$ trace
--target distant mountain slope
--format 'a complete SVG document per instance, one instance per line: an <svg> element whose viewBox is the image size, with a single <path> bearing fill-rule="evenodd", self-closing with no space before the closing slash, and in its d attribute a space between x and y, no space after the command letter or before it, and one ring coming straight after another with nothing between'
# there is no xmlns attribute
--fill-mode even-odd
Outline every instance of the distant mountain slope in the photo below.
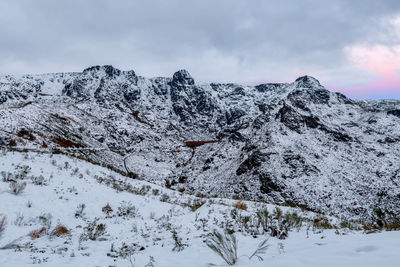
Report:
<svg viewBox="0 0 400 267"><path fill-rule="evenodd" d="M170 78L146 78L136 75L134 71L121 71L111 66L93 66L80 73L63 73L16 77L8 76L0 77L0 145L39 150L57 149L125 172L138 174L138 178L194 193L251 199L298 205L314 210L340 215L365 216L371 218L378 209L400 215L400 101L364 101L352 100L341 94L328 91L315 78L304 76L289 84L262 84L254 87L234 84L197 84L186 70L180 70ZM193 143L189 148L187 141L213 141Z"/></svg>

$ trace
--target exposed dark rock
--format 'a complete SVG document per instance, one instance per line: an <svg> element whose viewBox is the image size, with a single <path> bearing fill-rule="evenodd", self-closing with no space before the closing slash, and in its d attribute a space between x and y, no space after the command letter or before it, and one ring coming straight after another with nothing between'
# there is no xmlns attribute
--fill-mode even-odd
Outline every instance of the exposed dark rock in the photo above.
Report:
<svg viewBox="0 0 400 267"><path fill-rule="evenodd" d="M290 171L289 177L286 175L284 175L284 178L291 178L298 177L304 175L310 175L314 173L318 173L319 172L318 168L306 162L305 158L299 154L297 154L291 151L288 151L284 153L283 159L286 165L289 167Z"/></svg>
<svg viewBox="0 0 400 267"><path fill-rule="evenodd" d="M290 93L287 98L293 102L295 103L297 102L302 102L298 106L303 108L301 109L303 109L307 108L305 102L317 104L328 104L330 99L330 93L328 90L311 87L313 89L309 90L296 90Z"/></svg>
<svg viewBox="0 0 400 267"><path fill-rule="evenodd" d="M300 77L295 80L296 86L298 88L312 88L321 87L320 82L316 79L310 76L306 76L308 75Z"/></svg>
<svg viewBox="0 0 400 267"><path fill-rule="evenodd" d="M389 110L391 111L387 111L388 116L389 115L392 115L397 117L400 118L400 110Z"/></svg>
<svg viewBox="0 0 400 267"><path fill-rule="evenodd" d="M255 88L255 89L260 92L266 92L271 90L275 90L285 87L283 86L287 86L287 84L281 83L267 83L265 84L256 85Z"/></svg>
<svg viewBox="0 0 400 267"><path fill-rule="evenodd" d="M267 194L275 192L280 192L282 191L282 187L278 184L270 173L260 173L258 177L261 185L260 186L260 192L264 194Z"/></svg>
<svg viewBox="0 0 400 267"><path fill-rule="evenodd" d="M176 86L189 86L194 85L194 80L190 74L187 70L186 70L183 69L178 71L173 74L172 84Z"/></svg>
<svg viewBox="0 0 400 267"><path fill-rule="evenodd" d="M345 104L354 104L354 103L351 99L347 98L344 94L337 92L335 92L336 95L339 101Z"/></svg>
<svg viewBox="0 0 400 267"><path fill-rule="evenodd" d="M226 123L229 125L233 124L233 123L237 122L237 120L244 116L246 113L246 112L238 108L232 108L228 111L226 111L225 115L226 119Z"/></svg>
<svg viewBox="0 0 400 267"><path fill-rule="evenodd" d="M267 155L262 153L259 151L254 151L246 160L242 162L236 172L237 175L241 175L250 171L261 166L261 165L265 160L267 156Z"/></svg>

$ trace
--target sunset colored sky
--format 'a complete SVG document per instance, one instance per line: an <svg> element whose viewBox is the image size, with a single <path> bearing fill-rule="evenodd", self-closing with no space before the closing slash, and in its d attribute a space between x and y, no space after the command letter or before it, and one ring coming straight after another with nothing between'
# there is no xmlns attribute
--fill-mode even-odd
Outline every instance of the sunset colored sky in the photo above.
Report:
<svg viewBox="0 0 400 267"><path fill-rule="evenodd" d="M134 0L57 0L1 0L0 5L0 75L16 74L81 71L88 66L111 64L123 70L134 70L139 75L150 77L157 76L171 76L178 69L187 69L197 81L210 82L231 82L248 85L269 82L291 82L301 75L312 75L330 90L343 92L350 97L365 99L400 99L400 0L394 0L251 0L148 0L144 1Z"/></svg>

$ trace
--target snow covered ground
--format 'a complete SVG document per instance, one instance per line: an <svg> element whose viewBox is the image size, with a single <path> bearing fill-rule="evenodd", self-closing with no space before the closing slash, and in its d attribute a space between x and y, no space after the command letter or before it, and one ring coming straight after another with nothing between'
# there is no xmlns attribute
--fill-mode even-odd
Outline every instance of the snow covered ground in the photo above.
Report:
<svg viewBox="0 0 400 267"><path fill-rule="evenodd" d="M232 214L244 218L261 209L267 209L272 213L276 206L258 202L245 202L247 210L237 209L233 207L237 200L221 199L207 199L188 195L145 182L124 177L105 168L80 160L62 155L13 152L1 152L0 157L0 221L3 215L7 216L6 228L0 236L0 248L17 239L12 249L0 249L0 266L8 267L29 266L36 263L42 266L132 266L129 260L136 266L206 266L211 263L219 265L224 264L223 260L206 246L205 242L212 231L230 227L236 230L239 260L235 266L375 266L398 266L400 259L400 232L383 232L370 234L342 229L336 230L328 230L316 229L307 222L303 222L302 226L289 232L289 236L282 240L272 237L268 239L269 248L263 256L264 261L259 261L256 257L251 260L242 255L250 255L261 241L268 238L269 234L251 234L239 227L246 227L232 220ZM292 208L280 207L283 212L297 212L301 217L313 219L318 215ZM96 226L105 225L105 231L91 240L95 234L89 230L91 222ZM20 194L14 194L10 186L13 182L25 187ZM68 228L68 233L57 236L54 231L60 224ZM107 214L104 208L108 203L112 211Z"/></svg>

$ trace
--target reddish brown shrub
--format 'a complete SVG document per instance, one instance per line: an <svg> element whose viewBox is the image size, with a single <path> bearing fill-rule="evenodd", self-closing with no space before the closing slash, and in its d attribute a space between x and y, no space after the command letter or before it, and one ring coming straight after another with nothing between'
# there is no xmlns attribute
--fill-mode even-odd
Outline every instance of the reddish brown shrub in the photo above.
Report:
<svg viewBox="0 0 400 267"><path fill-rule="evenodd" d="M41 228L37 230L34 230L29 233L29 236L32 238L30 239L35 239L39 238L43 235L46 234L46 228L44 227Z"/></svg>
<svg viewBox="0 0 400 267"><path fill-rule="evenodd" d="M245 203L241 202L238 202L234 204L233 207L238 208L236 209L247 210L247 205Z"/></svg>
<svg viewBox="0 0 400 267"><path fill-rule="evenodd" d="M50 140L53 142L59 145L64 148L79 148L83 147L83 145L79 143L76 143L70 140L60 137Z"/></svg>
<svg viewBox="0 0 400 267"><path fill-rule="evenodd" d="M64 226L60 224L58 225L57 225L51 233L52 236L56 236L59 237L63 235L68 234L70 232L67 227Z"/></svg>
<svg viewBox="0 0 400 267"><path fill-rule="evenodd" d="M170 189L171 187L171 183L169 179L165 179L165 187Z"/></svg>
<svg viewBox="0 0 400 267"><path fill-rule="evenodd" d="M9 146L11 146L12 147L17 145L16 141L14 139L10 139L8 145Z"/></svg>
<svg viewBox="0 0 400 267"><path fill-rule="evenodd" d="M102 212L106 214L108 216L106 217L110 216L110 215L113 211L113 210L109 204L107 202L107 205L102 208Z"/></svg>
<svg viewBox="0 0 400 267"><path fill-rule="evenodd" d="M204 144L209 143L216 143L220 141L218 140L208 140L206 141L186 141L185 144L187 147L193 148L204 145Z"/></svg>

